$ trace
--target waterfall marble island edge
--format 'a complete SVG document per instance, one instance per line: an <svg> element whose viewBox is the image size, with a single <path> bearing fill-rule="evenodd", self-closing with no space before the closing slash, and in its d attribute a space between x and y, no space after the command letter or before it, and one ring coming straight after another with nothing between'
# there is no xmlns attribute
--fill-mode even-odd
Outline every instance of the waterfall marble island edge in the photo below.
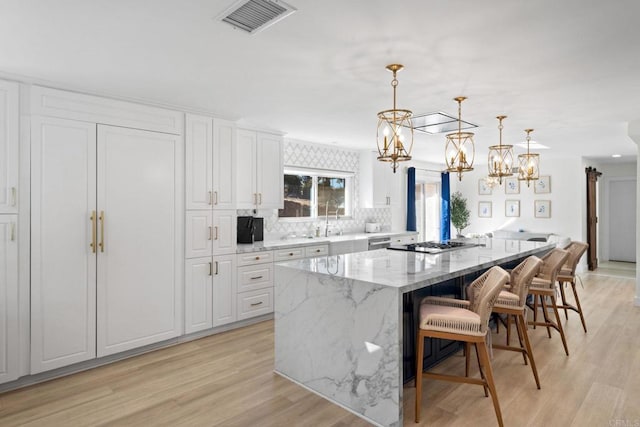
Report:
<svg viewBox="0 0 640 427"><path fill-rule="evenodd" d="M513 261L551 249L555 245L543 242L488 240L486 246L473 247L435 255L385 250L379 250L277 263L275 269L275 371L279 374L347 409L376 425L387 426L402 426L403 359L403 294Z"/></svg>

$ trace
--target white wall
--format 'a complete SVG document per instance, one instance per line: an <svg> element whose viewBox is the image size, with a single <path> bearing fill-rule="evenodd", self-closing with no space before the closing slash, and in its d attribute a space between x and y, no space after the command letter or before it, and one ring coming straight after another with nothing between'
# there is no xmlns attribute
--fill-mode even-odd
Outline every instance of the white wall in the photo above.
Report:
<svg viewBox="0 0 640 427"><path fill-rule="evenodd" d="M549 175L551 179L551 192L546 194L535 194L533 184L529 187L521 181L519 194L505 194L504 184L494 187L491 195L478 195L478 180L487 176L487 166L478 166L473 171L463 175L462 181L458 181L457 176L452 173L451 178L452 191L460 191L467 200L471 215L471 225L464 230L464 234L475 233L484 233L499 229L514 231L521 230L532 232L550 232L576 240L586 240L586 235L583 228L585 212L583 200L586 185L584 167L580 158L547 159L542 152L541 157L541 175ZM534 218L534 200L551 200L551 218ZM520 217L505 217L505 204L505 200L520 200ZM492 201L492 218L478 218L478 201Z"/></svg>
<svg viewBox="0 0 640 427"><path fill-rule="evenodd" d="M640 185L636 185L636 214L637 218L636 227L636 248L640 247ZM628 132L630 138L640 147L640 119L629 123ZM640 307L640 271L636 268L636 288L635 305ZM636 250L636 265L640 264L640 251ZM636 176L640 178L640 162L637 161Z"/></svg>

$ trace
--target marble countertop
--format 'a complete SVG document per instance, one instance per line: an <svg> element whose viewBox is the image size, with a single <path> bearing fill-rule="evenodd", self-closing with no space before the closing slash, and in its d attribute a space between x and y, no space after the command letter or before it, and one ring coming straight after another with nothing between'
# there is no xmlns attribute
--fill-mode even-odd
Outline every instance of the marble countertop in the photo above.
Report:
<svg viewBox="0 0 640 427"><path fill-rule="evenodd" d="M383 249L365 252L303 259L278 263L278 267L289 268L332 277L338 279L350 279L398 289L402 292L407 292L469 273L513 260L555 247L554 243L496 239L486 239L485 246L479 246L441 253L436 255Z"/></svg>
<svg viewBox="0 0 640 427"><path fill-rule="evenodd" d="M404 231L402 232L389 232L367 233L353 233L324 237L302 238L292 238L273 240L267 240L260 242L255 242L252 244L238 244L236 252L243 253L274 250L305 246L310 246L322 244L329 244L332 242L338 242L356 240L366 240L370 238L399 236L402 235L417 234L416 232Z"/></svg>

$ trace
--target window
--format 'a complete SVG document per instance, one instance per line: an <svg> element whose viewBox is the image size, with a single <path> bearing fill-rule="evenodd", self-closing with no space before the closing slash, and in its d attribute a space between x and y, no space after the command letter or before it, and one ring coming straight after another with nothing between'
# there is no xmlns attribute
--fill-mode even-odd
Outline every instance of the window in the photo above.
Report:
<svg viewBox="0 0 640 427"><path fill-rule="evenodd" d="M326 216L351 216L351 199L353 174L330 171L313 170L285 169L284 174L284 209L280 209L277 215L281 218L300 218L313 219Z"/></svg>

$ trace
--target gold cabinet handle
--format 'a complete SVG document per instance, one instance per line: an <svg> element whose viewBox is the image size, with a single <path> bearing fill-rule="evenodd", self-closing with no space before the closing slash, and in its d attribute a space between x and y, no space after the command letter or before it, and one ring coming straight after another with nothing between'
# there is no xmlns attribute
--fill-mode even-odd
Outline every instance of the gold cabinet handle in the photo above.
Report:
<svg viewBox="0 0 640 427"><path fill-rule="evenodd" d="M215 236L214 240L218 240L219 237L218 232L218 226L216 226L214 227L215 231Z"/></svg>
<svg viewBox="0 0 640 427"><path fill-rule="evenodd" d="M209 262L209 276L212 276L213 274L213 267L212 262Z"/></svg>
<svg viewBox="0 0 640 427"><path fill-rule="evenodd" d="M218 267L218 261L215 261L215 275L218 275L219 272Z"/></svg>
<svg viewBox="0 0 640 427"><path fill-rule="evenodd" d="M261 275L259 276L252 277L249 279L254 280L262 279L264 277Z"/></svg>
<svg viewBox="0 0 640 427"><path fill-rule="evenodd" d="M258 193L259 201L258 205L262 205L262 193Z"/></svg>
<svg viewBox="0 0 640 427"><path fill-rule="evenodd" d="M218 204L218 192L216 191L213 192L214 198L213 204L216 205Z"/></svg>
<svg viewBox="0 0 640 427"><path fill-rule="evenodd" d="M16 206L17 200L17 191L16 187L11 187L11 204L14 208Z"/></svg>
<svg viewBox="0 0 640 427"><path fill-rule="evenodd" d="M209 226L208 240L213 240L213 227L211 226Z"/></svg>
<svg viewBox="0 0 640 427"><path fill-rule="evenodd" d="M257 193L253 193L254 203L254 205L257 205L258 203L258 198Z"/></svg>
<svg viewBox="0 0 640 427"><path fill-rule="evenodd" d="M261 301L259 302L250 304L251 307L258 306L264 303Z"/></svg>
<svg viewBox="0 0 640 427"><path fill-rule="evenodd" d="M101 211L100 214L99 218L100 224L100 241L98 245L100 249L101 252L104 252L105 248L104 239L104 226L105 218L104 211Z"/></svg>
<svg viewBox="0 0 640 427"><path fill-rule="evenodd" d="M10 239L11 241L15 241L15 223L12 222L11 224L10 233Z"/></svg>
<svg viewBox="0 0 640 427"><path fill-rule="evenodd" d="M90 244L91 250L92 248L92 253L96 253L96 240L97 226L97 222L96 211L92 211L90 218L92 224L91 228L92 232L92 240Z"/></svg>
<svg viewBox="0 0 640 427"><path fill-rule="evenodd" d="M212 191L208 191L208 194L209 198L208 196L209 203L207 204L212 205L213 205L213 193Z"/></svg>
<svg viewBox="0 0 640 427"><path fill-rule="evenodd" d="M260 260L260 258L261 257L257 256L256 255L255 260Z"/></svg>

